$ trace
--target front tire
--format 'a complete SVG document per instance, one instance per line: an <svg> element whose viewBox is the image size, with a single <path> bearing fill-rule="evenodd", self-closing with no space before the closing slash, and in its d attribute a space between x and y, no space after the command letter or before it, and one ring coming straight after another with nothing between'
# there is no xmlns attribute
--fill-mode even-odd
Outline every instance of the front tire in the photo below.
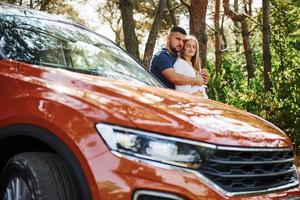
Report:
<svg viewBox="0 0 300 200"><path fill-rule="evenodd" d="M79 200L78 190L72 178L71 174L62 159L57 155L52 153L48 153L26 152L13 156L6 165L1 175L0 192L1 190L0 196L2 200L16 199L17 200Z"/></svg>

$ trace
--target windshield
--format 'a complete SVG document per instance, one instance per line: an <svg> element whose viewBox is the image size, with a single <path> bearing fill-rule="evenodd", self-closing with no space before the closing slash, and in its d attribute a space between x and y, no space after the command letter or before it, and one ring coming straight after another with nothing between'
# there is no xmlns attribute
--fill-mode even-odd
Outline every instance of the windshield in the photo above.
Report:
<svg viewBox="0 0 300 200"><path fill-rule="evenodd" d="M60 68L64 69L101 76L114 79L127 81L135 83L156 86L162 86L154 77L129 55L115 44L109 40L85 29L79 26L40 18L8 15L0 15L0 45L6 57L16 60L36 65Z"/></svg>

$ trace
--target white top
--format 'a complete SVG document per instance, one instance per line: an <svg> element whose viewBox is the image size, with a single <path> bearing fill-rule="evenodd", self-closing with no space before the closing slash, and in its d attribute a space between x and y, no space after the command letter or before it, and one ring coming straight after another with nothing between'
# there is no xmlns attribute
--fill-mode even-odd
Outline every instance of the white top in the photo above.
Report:
<svg viewBox="0 0 300 200"><path fill-rule="evenodd" d="M178 58L175 63L174 66L175 71L178 73L188 76L192 77L196 77L196 74L194 69L191 64L190 64L185 60L181 58ZM175 85L175 90L178 91L186 93L191 94L195 92L199 91L203 92L204 96L206 96L205 89L208 86L204 85L200 86L184 85Z"/></svg>

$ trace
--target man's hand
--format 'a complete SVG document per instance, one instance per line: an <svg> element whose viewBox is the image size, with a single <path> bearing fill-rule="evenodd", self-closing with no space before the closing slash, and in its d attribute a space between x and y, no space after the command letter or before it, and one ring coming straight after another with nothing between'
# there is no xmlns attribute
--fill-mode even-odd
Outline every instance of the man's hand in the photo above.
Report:
<svg viewBox="0 0 300 200"><path fill-rule="evenodd" d="M204 84L204 80L202 76L200 75L196 75L196 77L192 77L181 74L176 72L174 68L168 68L164 70L163 69L162 73L169 81L175 85L198 85L200 86Z"/></svg>

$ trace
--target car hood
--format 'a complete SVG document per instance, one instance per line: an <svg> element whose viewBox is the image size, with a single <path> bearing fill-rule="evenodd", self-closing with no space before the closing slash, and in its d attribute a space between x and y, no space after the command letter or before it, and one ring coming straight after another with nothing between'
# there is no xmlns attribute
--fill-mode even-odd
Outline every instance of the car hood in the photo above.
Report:
<svg viewBox="0 0 300 200"><path fill-rule="evenodd" d="M128 120L128 126L130 127L152 132L198 141L221 145L252 147L291 147L292 145L287 136L279 129L270 123L254 115L219 102L189 95L162 88L138 85L135 85L125 82L71 72L57 69L46 69L36 74L47 82L47 88L52 81L54 90L59 90L81 99L82 101L89 102L113 116L114 121L109 122L120 126L118 119L122 118ZM23 74L29 73L27 69L23 68ZM34 74L31 69L30 75ZM99 122L105 122L100 119Z"/></svg>
<svg viewBox="0 0 300 200"><path fill-rule="evenodd" d="M242 111L231 106L211 100L193 96L162 88L144 87L133 86L121 84L112 84L113 90L132 103L121 111L135 124L137 128L174 136L193 140L222 145L253 147L290 147L291 144L287 136L279 129L265 120L248 112Z"/></svg>

